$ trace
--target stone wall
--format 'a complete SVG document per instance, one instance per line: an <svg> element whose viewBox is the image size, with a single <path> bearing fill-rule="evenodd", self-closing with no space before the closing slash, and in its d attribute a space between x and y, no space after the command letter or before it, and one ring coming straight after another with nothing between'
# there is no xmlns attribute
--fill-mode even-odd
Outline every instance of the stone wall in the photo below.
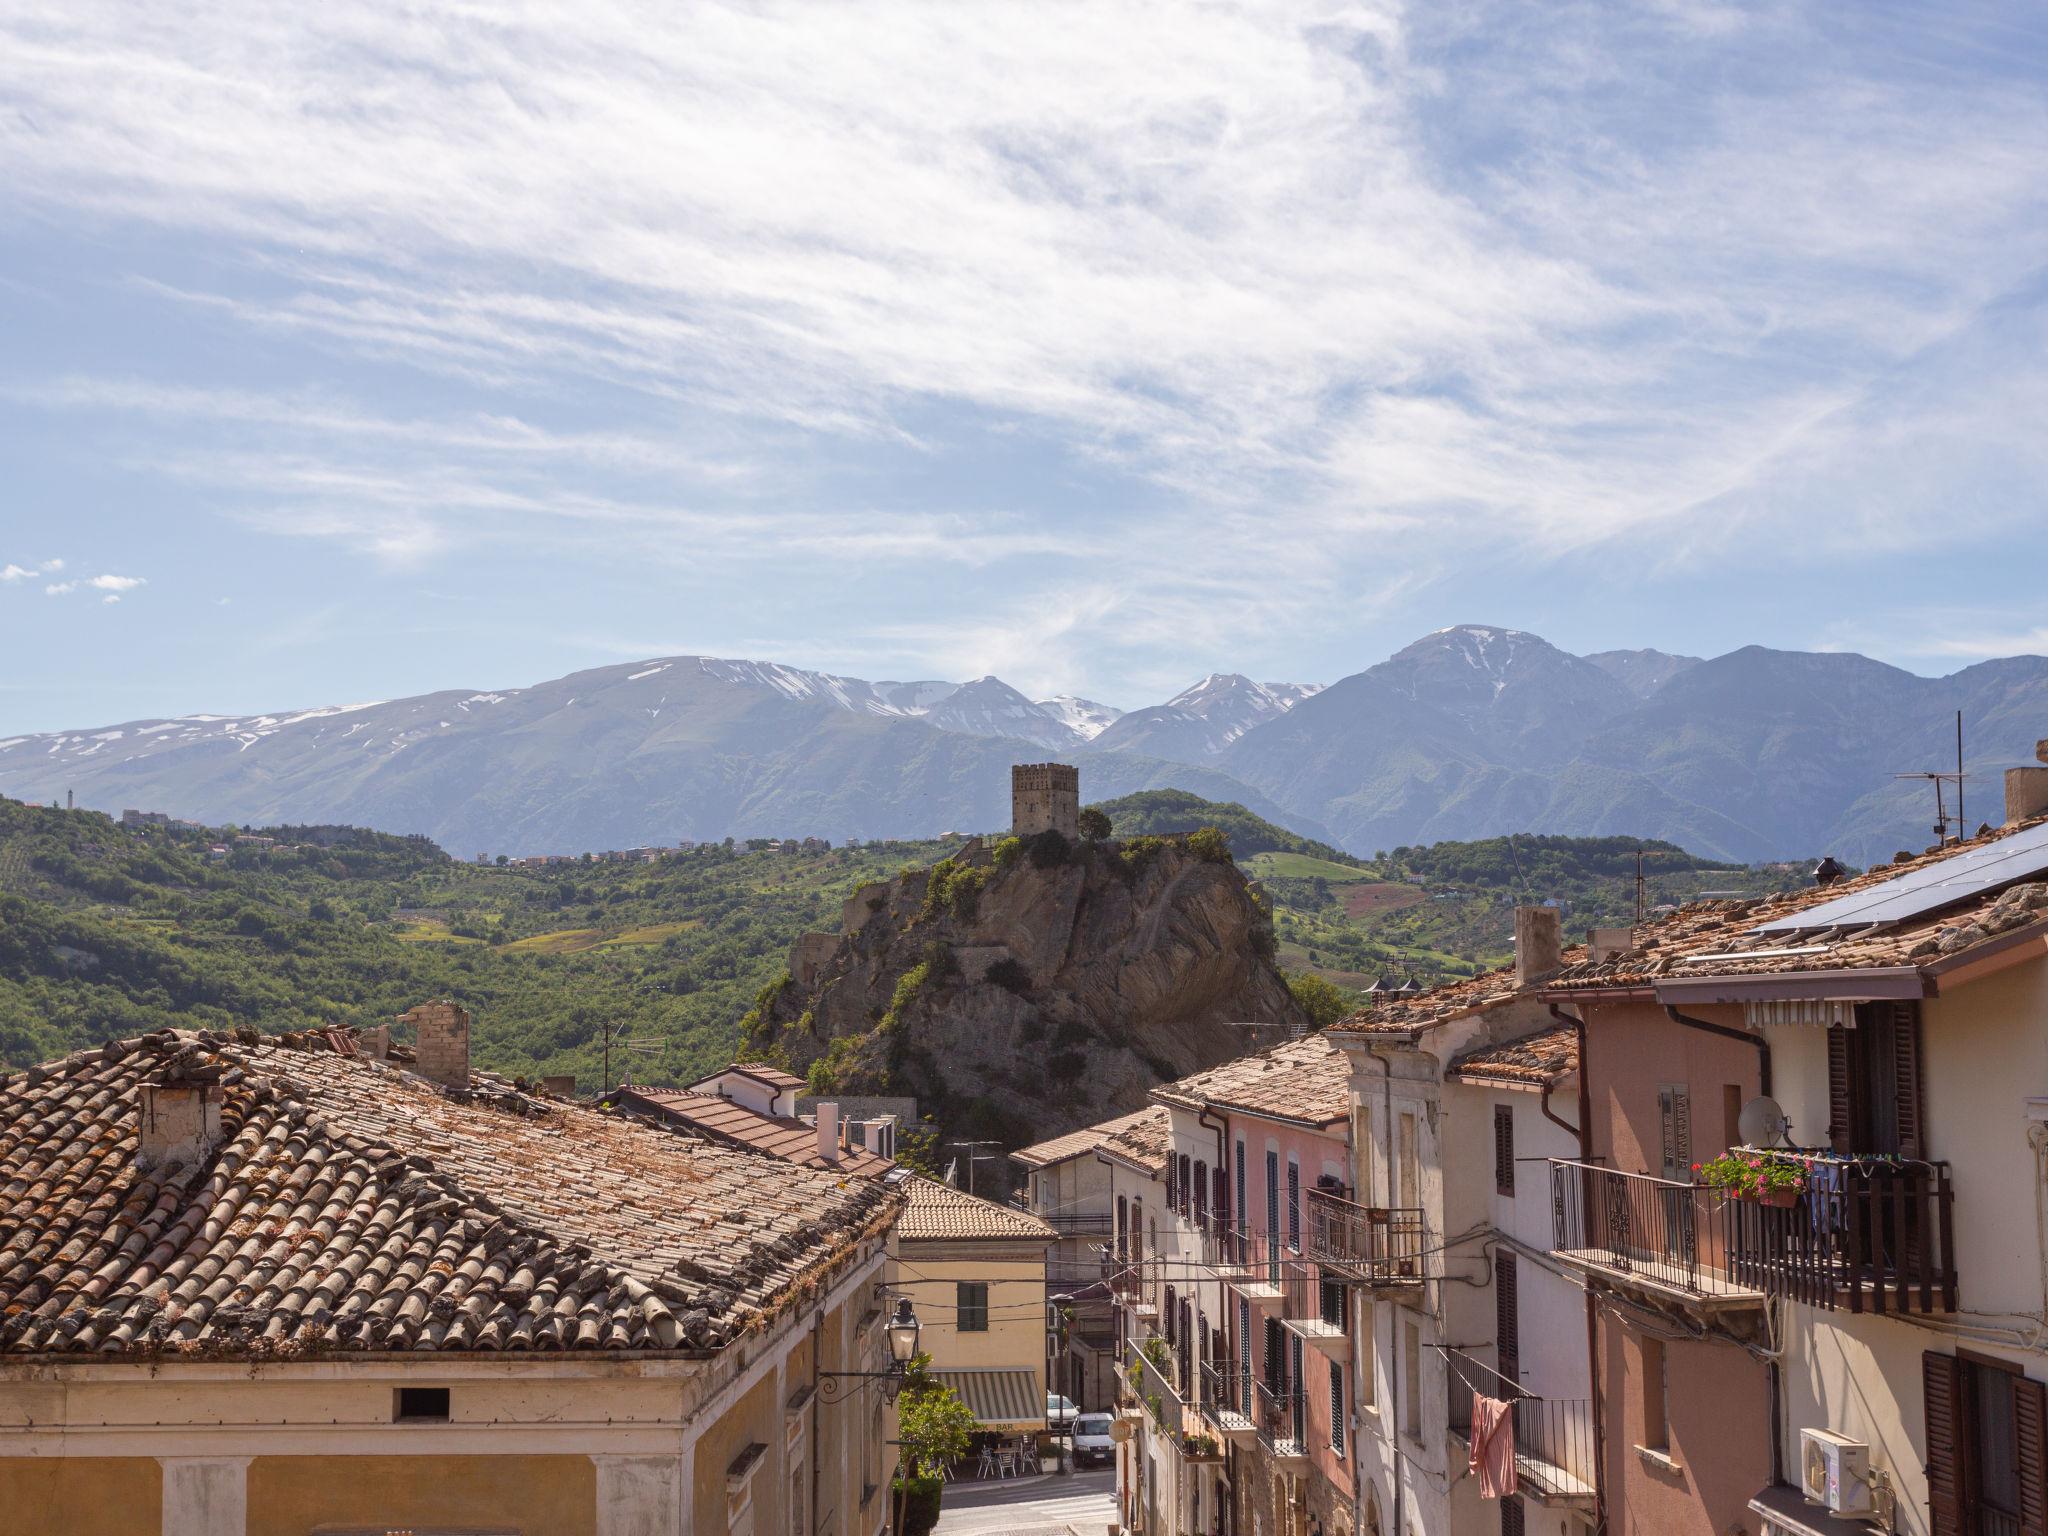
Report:
<svg viewBox="0 0 2048 1536"><path fill-rule="evenodd" d="M1012 767L1013 835L1030 836L1051 829L1070 839L1078 835L1079 788L1077 767L1066 763L1018 764Z"/></svg>
<svg viewBox="0 0 2048 1536"><path fill-rule="evenodd" d="M401 1020L415 1028L415 1070L419 1075L449 1087L467 1088L470 1077L470 1015L458 1005L441 999L415 1006Z"/></svg>

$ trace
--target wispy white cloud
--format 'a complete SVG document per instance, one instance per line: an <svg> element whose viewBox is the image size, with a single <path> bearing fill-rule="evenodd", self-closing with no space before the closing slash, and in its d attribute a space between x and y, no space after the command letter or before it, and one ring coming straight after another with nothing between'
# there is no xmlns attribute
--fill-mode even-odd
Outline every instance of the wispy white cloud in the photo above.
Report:
<svg viewBox="0 0 2048 1536"><path fill-rule="evenodd" d="M103 601L118 602L121 595L132 591L146 584L146 578L115 574L103 574L86 578L77 578L46 584L44 591L48 597L64 597L80 591L95 591L105 594ZM61 568L62 562L50 562L50 568Z"/></svg>
<svg viewBox="0 0 2048 1536"><path fill-rule="evenodd" d="M1801 5L1409 6L1386 0L1170 8L1113 0L1056 13L1017 7L535 4L424 15L357 0L286 13L236 1L175 17L99 0L22 0L0 23L0 186L32 208L195 236L232 259L224 268L135 274L152 301L415 374L487 409L370 407L346 394L81 378L39 382L16 399L190 426L126 450L252 526L417 565L495 545L682 562L1011 574L976 615L893 625L885 639L957 674L1002 668L1074 687L1067 664L1115 644L1127 677L1232 626L1270 633L1397 601L1477 546L1540 561L1611 546L1671 568L1766 544L1776 558L1917 547L2026 516L2030 503L1986 491L2046 470L2037 426L2048 389L2034 276L2048 250L2048 102L2024 72L1944 67L1972 19ZM1055 490L968 511L881 493L836 471L863 453L942 456L972 429L1044 442L1046 458L1146 492L1070 508ZM603 429L546 405L567 397L606 403Z"/></svg>

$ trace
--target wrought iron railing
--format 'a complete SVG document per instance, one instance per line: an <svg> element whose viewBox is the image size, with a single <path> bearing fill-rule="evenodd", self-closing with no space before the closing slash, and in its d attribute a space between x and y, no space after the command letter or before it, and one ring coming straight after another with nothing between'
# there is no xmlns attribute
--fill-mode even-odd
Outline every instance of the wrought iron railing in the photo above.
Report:
<svg viewBox="0 0 2048 1536"><path fill-rule="evenodd" d="M1298 1382L1286 1383L1276 1389L1261 1380L1253 1382L1253 1421L1259 1440L1269 1453L1281 1456L1305 1455L1308 1438L1305 1394Z"/></svg>
<svg viewBox="0 0 2048 1536"><path fill-rule="evenodd" d="M1333 1273L1357 1281L1379 1284L1405 1284L1423 1279L1427 1245L1423 1212L1418 1208L1367 1207L1321 1189L1304 1193L1308 1217L1305 1256Z"/></svg>
<svg viewBox="0 0 2048 1536"><path fill-rule="evenodd" d="M1235 1415L1242 1421L1251 1421L1254 1412L1253 1397L1254 1378L1251 1373L1233 1365L1212 1362L1203 1362L1200 1371L1201 1386L1197 1411L1212 1425L1219 1429L1226 1427L1222 1417L1225 1413Z"/></svg>
<svg viewBox="0 0 2048 1536"><path fill-rule="evenodd" d="M1463 1350L1444 1348L1448 1372L1450 1429L1470 1442L1475 1394L1511 1403L1515 1448L1520 1471L1558 1495L1590 1494L1595 1486L1596 1448L1590 1399L1559 1399L1535 1395Z"/></svg>
<svg viewBox="0 0 2048 1536"><path fill-rule="evenodd" d="M1947 1163L1775 1151L1771 1157L1793 1157L1808 1164L1808 1183L1786 1206L1723 1197L1735 1279L1771 1293L1823 1308L1836 1308L1845 1296L1851 1311L1937 1313L1956 1309L1951 1172Z"/></svg>
<svg viewBox="0 0 2048 1536"><path fill-rule="evenodd" d="M1349 1311L1348 1287L1344 1281L1322 1271L1316 1266L1299 1262L1291 1262L1285 1266L1281 1283L1284 1299L1282 1317L1289 1322L1312 1323L1341 1333L1347 1331Z"/></svg>
<svg viewBox="0 0 2048 1536"><path fill-rule="evenodd" d="M1663 1286L1704 1296L1740 1289L1731 1271L1730 1223L1720 1197L1705 1187L1566 1160L1551 1159L1554 1248L1563 1256L1589 1262Z"/></svg>

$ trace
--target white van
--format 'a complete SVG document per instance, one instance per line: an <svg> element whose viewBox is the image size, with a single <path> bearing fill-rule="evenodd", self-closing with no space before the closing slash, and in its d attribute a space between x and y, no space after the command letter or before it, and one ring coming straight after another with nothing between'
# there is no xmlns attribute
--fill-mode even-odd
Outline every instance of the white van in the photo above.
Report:
<svg viewBox="0 0 2048 1536"><path fill-rule="evenodd" d="M1074 1425L1073 1454L1076 1467L1111 1464L1115 1457L1115 1443L1111 1435L1112 1415L1105 1413L1087 1413L1079 1416Z"/></svg>

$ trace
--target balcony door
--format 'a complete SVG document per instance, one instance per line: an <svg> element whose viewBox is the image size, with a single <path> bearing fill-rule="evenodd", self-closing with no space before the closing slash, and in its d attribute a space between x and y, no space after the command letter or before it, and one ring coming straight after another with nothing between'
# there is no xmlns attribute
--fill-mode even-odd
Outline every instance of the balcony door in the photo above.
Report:
<svg viewBox="0 0 2048 1536"><path fill-rule="evenodd" d="M1840 1153L1893 1154L1916 1158L1925 1156L1919 1004L1912 1002L1877 1002L1856 1005L1856 1028L1829 1030L1830 1144Z"/></svg>

